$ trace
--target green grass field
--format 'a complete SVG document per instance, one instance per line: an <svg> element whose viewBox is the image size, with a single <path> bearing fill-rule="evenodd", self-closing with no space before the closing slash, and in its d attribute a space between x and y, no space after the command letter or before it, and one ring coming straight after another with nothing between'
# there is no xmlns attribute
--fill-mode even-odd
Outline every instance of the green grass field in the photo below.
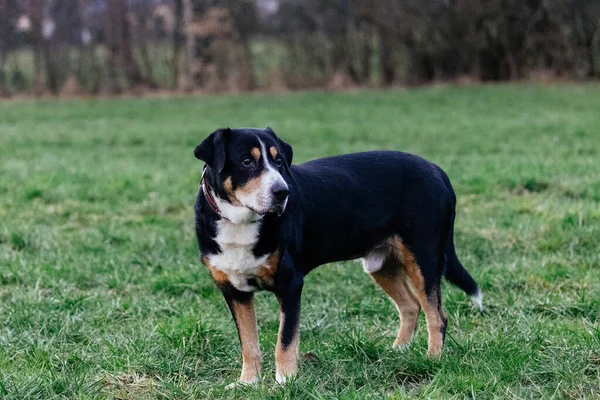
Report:
<svg viewBox="0 0 600 400"><path fill-rule="evenodd" d="M337 399L422 398L599 398L600 390L600 85L582 86L494 86L332 94L249 95L195 98L17 102L0 104L0 398L127 398L202 399L225 398ZM235 327L220 293L199 261L193 231L193 206L202 164L193 157L193 147L217 126L269 126L294 146L296 163L323 156L372 149L395 149L417 153L440 165L449 175L459 196L456 241L460 259L482 287L486 312L479 314L460 290L445 284L443 299L449 322L445 352L440 361L427 360L424 317L411 348L403 353L390 349L399 323L395 308L355 261L325 266L307 276L302 305L300 376L281 388L274 381L274 351L278 322L277 302L269 293L259 293L256 301L264 363L262 384L226 392L223 387L238 377L242 361Z"/></svg>

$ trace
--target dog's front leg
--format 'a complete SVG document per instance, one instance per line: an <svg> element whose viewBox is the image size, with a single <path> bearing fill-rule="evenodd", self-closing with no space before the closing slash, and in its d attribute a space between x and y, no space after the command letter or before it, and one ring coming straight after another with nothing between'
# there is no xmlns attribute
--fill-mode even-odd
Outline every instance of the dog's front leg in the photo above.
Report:
<svg viewBox="0 0 600 400"><path fill-rule="evenodd" d="M261 355L258 337L257 326L253 302L254 296L253 292L247 292L239 291L229 284L225 284L221 289L234 319L238 332L242 353L243 362L241 375L238 381L239 383L250 384L255 383L258 379L260 375L261 365Z"/></svg>
<svg viewBox="0 0 600 400"><path fill-rule="evenodd" d="M280 306L280 323L275 355L276 361L276 379L278 383L284 383L288 378L293 376L297 373L299 341L299 323L301 300L301 295L303 284L303 278L296 277L286 289L277 294Z"/></svg>

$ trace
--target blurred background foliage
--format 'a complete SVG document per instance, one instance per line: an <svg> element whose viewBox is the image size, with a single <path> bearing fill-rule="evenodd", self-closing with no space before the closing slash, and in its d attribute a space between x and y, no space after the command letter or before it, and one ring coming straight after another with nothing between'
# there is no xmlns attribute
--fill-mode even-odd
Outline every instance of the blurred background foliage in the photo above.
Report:
<svg viewBox="0 0 600 400"><path fill-rule="evenodd" d="M142 94L150 90L228 92L320 88L337 89L362 86L416 85L442 81L470 82L520 80L591 79L600 77L600 0L100 0L0 0L0 96L27 95L65 95Z"/></svg>

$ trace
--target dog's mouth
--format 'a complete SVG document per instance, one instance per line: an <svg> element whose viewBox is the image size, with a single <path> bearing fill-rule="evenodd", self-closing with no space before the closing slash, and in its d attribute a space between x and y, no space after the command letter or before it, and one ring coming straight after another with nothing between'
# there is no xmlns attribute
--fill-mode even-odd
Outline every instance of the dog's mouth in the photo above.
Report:
<svg viewBox="0 0 600 400"><path fill-rule="evenodd" d="M285 205L277 205L275 206L270 208L266 210L262 210L260 211L253 208L248 208L256 214L261 217L261 218L270 213L275 213L279 216L281 216L285 210Z"/></svg>
<svg viewBox="0 0 600 400"><path fill-rule="evenodd" d="M288 201L289 198L286 198L284 201L278 204L277 204L268 211L271 212L277 213L277 214L280 218L286 208Z"/></svg>
<svg viewBox="0 0 600 400"><path fill-rule="evenodd" d="M256 195L255 197L245 198L237 198L240 205L248 209L261 218L270 213L275 213L280 217L284 212L288 203L289 197L282 199L277 199L272 196L266 196Z"/></svg>
<svg viewBox="0 0 600 400"><path fill-rule="evenodd" d="M285 206L281 205L277 205L279 206L274 207L268 211L271 213L277 213L278 216L281 216L285 210Z"/></svg>
<svg viewBox="0 0 600 400"><path fill-rule="evenodd" d="M275 213L280 217L284 212L286 208L287 204L287 198L285 201L279 204L276 204L267 209L259 210L256 209L251 207L248 207L249 209L261 217L261 218L270 213Z"/></svg>

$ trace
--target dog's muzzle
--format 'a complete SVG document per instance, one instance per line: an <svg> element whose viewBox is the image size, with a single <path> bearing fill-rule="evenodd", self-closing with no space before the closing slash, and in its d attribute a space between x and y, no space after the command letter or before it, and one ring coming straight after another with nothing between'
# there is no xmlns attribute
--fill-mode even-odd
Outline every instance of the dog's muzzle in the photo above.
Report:
<svg viewBox="0 0 600 400"><path fill-rule="evenodd" d="M278 182L274 184L271 190L273 199L274 206L270 210L270 212L276 212L280 217L285 210L288 201L289 193L289 189L288 185L284 182Z"/></svg>
<svg viewBox="0 0 600 400"><path fill-rule="evenodd" d="M278 213L276 214L279 216L281 216L285 210L287 203L288 200L286 199L283 204L275 206L276 207L271 208L270 212Z"/></svg>

